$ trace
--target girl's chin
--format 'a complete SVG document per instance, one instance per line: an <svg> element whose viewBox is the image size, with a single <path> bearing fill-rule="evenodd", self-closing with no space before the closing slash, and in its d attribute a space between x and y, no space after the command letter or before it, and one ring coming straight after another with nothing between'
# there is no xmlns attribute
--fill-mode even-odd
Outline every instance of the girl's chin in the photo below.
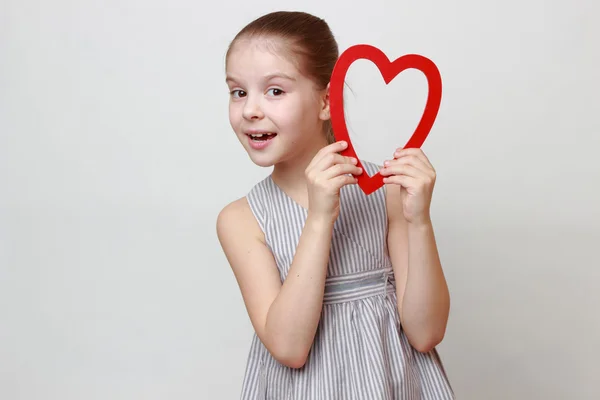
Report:
<svg viewBox="0 0 600 400"><path fill-rule="evenodd" d="M254 164L261 167L265 167L265 168L274 166L276 163L276 161L269 157L265 157L257 156L250 154L250 158Z"/></svg>

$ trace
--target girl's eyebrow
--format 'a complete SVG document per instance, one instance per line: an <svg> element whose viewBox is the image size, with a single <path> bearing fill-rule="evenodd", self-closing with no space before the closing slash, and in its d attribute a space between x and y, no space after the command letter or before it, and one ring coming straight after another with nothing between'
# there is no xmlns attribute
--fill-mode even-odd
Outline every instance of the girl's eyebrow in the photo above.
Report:
<svg viewBox="0 0 600 400"><path fill-rule="evenodd" d="M280 78L292 81L296 81L296 78L293 77L287 74L279 72L275 73L267 74L264 78L265 82L276 78ZM238 80L231 76L227 76L226 79L226 83L234 82Z"/></svg>
<svg viewBox="0 0 600 400"><path fill-rule="evenodd" d="M273 73L265 76L265 80L268 80L266 81L276 78L280 78L293 81L296 81L296 78L293 77L284 73Z"/></svg>

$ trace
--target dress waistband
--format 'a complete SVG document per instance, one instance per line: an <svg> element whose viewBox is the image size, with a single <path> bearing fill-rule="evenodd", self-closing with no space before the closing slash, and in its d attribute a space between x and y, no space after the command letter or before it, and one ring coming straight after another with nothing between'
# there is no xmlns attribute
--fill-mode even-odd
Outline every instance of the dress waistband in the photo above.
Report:
<svg viewBox="0 0 600 400"><path fill-rule="evenodd" d="M327 278L325 284L325 288L323 304L330 304L348 302L364 298L380 295L386 296L390 293L395 292L396 285L392 268L381 269L353 274L344 275Z"/></svg>

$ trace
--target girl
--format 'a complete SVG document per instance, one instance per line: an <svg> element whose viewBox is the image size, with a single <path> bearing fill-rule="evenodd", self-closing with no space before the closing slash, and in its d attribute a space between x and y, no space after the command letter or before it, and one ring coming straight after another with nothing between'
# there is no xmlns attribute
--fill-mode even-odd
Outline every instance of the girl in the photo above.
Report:
<svg viewBox="0 0 600 400"><path fill-rule="evenodd" d="M338 45L325 21L302 12L273 12L255 20L239 32L230 45L226 59L226 79L230 93L229 117L232 128L255 165L274 167L271 175L256 184L245 197L228 204L217 218L217 235L238 283L255 333L247 363L241 399L375 399L453 399L453 392L435 348L444 337L449 311L449 295L437 252L429 209L436 172L420 149L399 149L383 167L339 155L348 144L334 141L329 122L328 82L338 57ZM357 185L356 175L380 171L385 177L385 187L366 197Z"/></svg>

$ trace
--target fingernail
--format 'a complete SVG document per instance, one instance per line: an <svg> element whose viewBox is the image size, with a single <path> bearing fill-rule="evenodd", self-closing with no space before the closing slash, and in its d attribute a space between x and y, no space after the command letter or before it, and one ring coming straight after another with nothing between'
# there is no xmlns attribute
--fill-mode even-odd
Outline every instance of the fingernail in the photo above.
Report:
<svg viewBox="0 0 600 400"><path fill-rule="evenodd" d="M389 166L389 161L387 160L385 161L384 162L384 166Z"/></svg>

